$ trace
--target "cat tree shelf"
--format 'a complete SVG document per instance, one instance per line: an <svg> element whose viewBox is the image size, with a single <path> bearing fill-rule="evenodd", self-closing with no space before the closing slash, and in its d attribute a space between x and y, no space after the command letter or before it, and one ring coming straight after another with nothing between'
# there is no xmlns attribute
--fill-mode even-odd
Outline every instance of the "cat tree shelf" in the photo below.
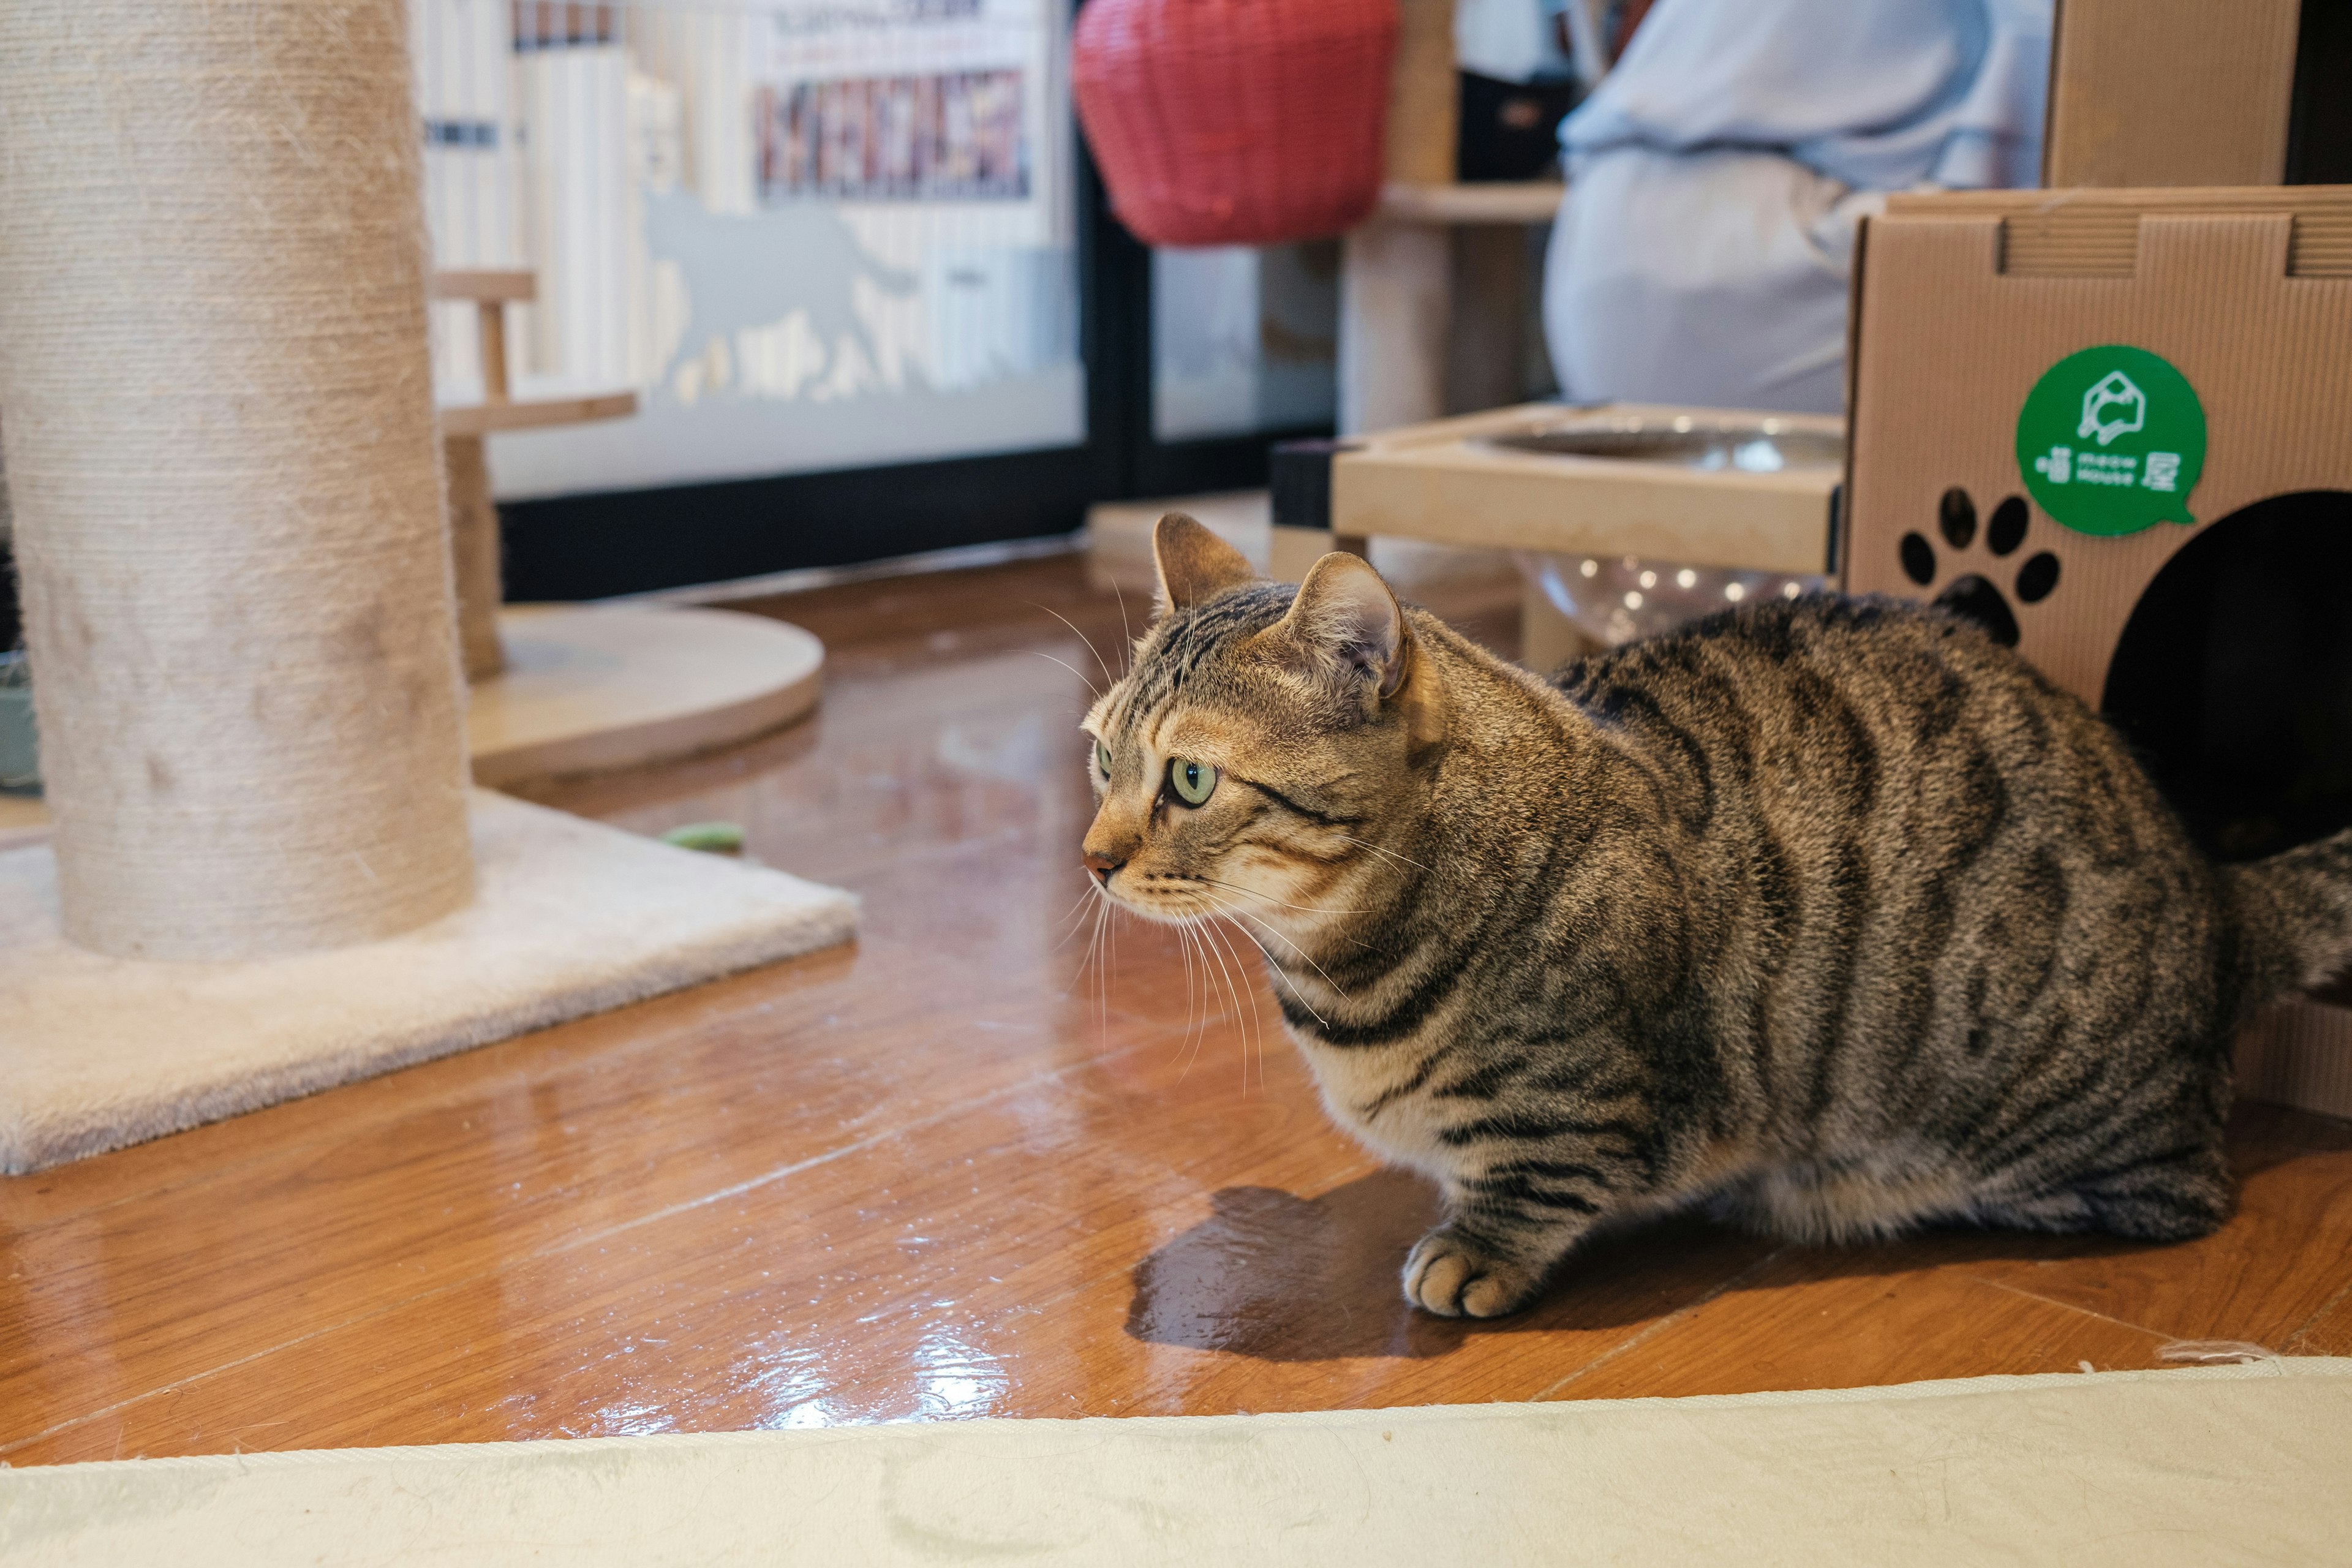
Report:
<svg viewBox="0 0 2352 1568"><path fill-rule="evenodd" d="M680 758L749 740L803 717L819 700L824 654L821 641L806 630L770 617L722 610L663 605L510 605L498 618L508 663L500 675L472 686L467 726L474 779L494 788L533 779L611 771Z"/></svg>
<svg viewBox="0 0 2352 1568"><path fill-rule="evenodd" d="M1566 187L1560 181L1544 181L1435 184L1389 182L1383 188L1375 220L1436 226L1532 226L1549 224L1557 213Z"/></svg>
<svg viewBox="0 0 2352 1568"><path fill-rule="evenodd" d="M631 416L638 410L634 391L519 399L512 395L506 353L505 309L535 299L534 276L527 271L478 270L436 273L436 298L473 303L478 312L483 402L442 409L462 643L469 687L468 735L475 778L485 785L651 764L735 743L802 717L818 700L823 646L806 631L772 619L731 612L664 605L502 605L498 525L485 442L493 434Z"/></svg>
<svg viewBox="0 0 2352 1568"><path fill-rule="evenodd" d="M633 391L597 395L451 407L441 410L442 430L445 437L478 437L499 432L549 427L630 416L637 412L637 397Z"/></svg>

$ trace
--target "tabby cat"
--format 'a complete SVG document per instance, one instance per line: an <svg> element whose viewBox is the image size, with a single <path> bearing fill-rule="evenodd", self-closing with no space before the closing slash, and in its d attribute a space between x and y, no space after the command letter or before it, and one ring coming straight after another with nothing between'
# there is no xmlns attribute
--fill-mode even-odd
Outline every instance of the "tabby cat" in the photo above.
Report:
<svg viewBox="0 0 2352 1568"><path fill-rule="evenodd" d="M2352 833L2242 868L2207 861L2106 723L1964 620L1893 601L1819 596L1742 607L1539 678L1491 656L1394 595L1365 562L1326 554L1298 588L1257 580L1244 558L1193 521L1172 514L1155 531L1162 607L1127 672L1087 715L1099 808L1083 845L1087 867L1118 905L1165 922L1238 917L1265 949L1285 1021L1337 1121L1378 1153L1435 1179L1450 1216L1412 1248L1402 1277L1408 1300L1440 1315L1498 1316L1528 1304L1553 1267L1593 1227L1698 1202L1796 1239L1863 1239L1937 1219L2171 1240L2213 1230L2234 1202L2222 1147L2233 1033L2256 1005L2330 975L2352 952Z"/></svg>

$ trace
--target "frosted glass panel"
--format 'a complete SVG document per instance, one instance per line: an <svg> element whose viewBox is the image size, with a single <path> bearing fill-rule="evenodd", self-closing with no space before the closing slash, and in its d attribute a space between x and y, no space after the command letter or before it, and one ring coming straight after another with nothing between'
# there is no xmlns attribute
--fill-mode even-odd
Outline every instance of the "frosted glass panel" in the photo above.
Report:
<svg viewBox="0 0 2352 1568"><path fill-rule="evenodd" d="M531 268L540 297L510 311L509 327L518 399L635 388L642 412L627 420L495 437L489 451L499 494L510 499L1066 446L1084 441L1084 372L1079 363L1064 0L763 0L609 5L482 0L412 0L431 225L438 266ZM436 377L445 404L481 397L470 306L436 307Z"/></svg>
<svg viewBox="0 0 2352 1568"><path fill-rule="evenodd" d="M1152 253L1154 435L1163 442L1329 423L1335 414L1339 251L1335 241L1275 247L1159 249Z"/></svg>

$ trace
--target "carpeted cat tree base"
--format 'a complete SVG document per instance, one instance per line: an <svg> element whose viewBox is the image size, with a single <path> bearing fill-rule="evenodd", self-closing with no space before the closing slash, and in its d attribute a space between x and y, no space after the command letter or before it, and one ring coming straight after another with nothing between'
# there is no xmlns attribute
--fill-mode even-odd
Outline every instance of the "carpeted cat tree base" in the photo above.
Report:
<svg viewBox="0 0 2352 1568"><path fill-rule="evenodd" d="M0 1171L21 1174L670 991L850 939L857 918L853 896L777 871L691 852L488 792L476 792L470 816L478 897L468 908L389 940L276 958L223 963L165 963L109 958L67 942L60 931L55 864L47 844L0 852Z"/></svg>

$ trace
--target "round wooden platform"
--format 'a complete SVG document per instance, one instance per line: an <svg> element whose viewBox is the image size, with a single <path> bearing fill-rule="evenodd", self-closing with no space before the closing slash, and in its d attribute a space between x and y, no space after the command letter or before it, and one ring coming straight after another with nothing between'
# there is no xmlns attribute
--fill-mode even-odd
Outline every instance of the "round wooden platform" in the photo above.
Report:
<svg viewBox="0 0 2352 1568"><path fill-rule="evenodd" d="M683 757L743 741L799 718L814 707L820 689L824 650L816 637L772 618L722 610L666 605L519 605L501 611L499 619L508 665L503 673L474 684L469 700L468 732L476 783L493 787L530 779L614 770Z"/></svg>

